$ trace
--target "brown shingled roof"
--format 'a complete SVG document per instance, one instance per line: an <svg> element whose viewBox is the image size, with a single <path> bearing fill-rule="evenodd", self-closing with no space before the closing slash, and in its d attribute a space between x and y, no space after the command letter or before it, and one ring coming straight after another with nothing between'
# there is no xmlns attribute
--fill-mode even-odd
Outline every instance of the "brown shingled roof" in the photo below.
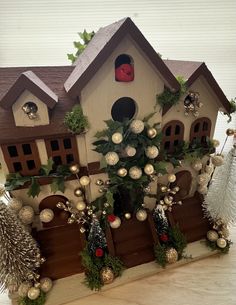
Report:
<svg viewBox="0 0 236 305"><path fill-rule="evenodd" d="M50 118L50 128L49 125L30 127L16 127L11 107L7 109L0 107L0 143L15 143L23 139L44 138L51 136L57 136L68 133L68 132L63 123L65 112L70 111L76 102L76 100L71 99L65 91L63 84L75 67L70 66L60 67L28 67L0 68L0 100L4 96L22 74L29 70L36 74L41 81L53 91L58 98L58 101L52 111L49 112Z"/></svg>
<svg viewBox="0 0 236 305"><path fill-rule="evenodd" d="M40 99L51 109L55 106L58 100L58 97L36 74L31 71L24 71L26 72L22 72L16 81L7 92L0 101L0 106L5 109L9 109L15 102L22 92L27 89L28 90Z"/></svg>
<svg viewBox="0 0 236 305"><path fill-rule="evenodd" d="M130 35L139 47L147 56L160 73L167 87L174 91L179 90L179 85L173 75L162 60L130 18L126 18L100 29L95 35L81 55L80 55L75 63L76 67L66 81L65 86L66 91L73 97L78 96L81 91L102 65L119 43L126 35Z"/></svg>
<svg viewBox="0 0 236 305"><path fill-rule="evenodd" d="M210 71L204 62L185 61L175 60L164 60L165 63L173 74L176 76L183 76L187 81L186 83L189 88L197 78L201 76L204 76L209 85L218 98L224 109L228 112L230 112L230 104L228 100L222 90L218 84ZM165 108L164 114L170 109L170 108L166 109Z"/></svg>

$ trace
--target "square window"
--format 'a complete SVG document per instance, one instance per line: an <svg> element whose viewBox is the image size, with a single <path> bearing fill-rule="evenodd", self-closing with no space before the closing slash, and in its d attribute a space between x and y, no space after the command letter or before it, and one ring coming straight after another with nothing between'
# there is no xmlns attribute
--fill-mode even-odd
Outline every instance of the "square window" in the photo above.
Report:
<svg viewBox="0 0 236 305"><path fill-rule="evenodd" d="M13 163L14 171L17 172L18 172L22 170L22 166L20 162L15 162Z"/></svg>
<svg viewBox="0 0 236 305"><path fill-rule="evenodd" d="M28 169L31 170L35 169L36 165L35 167L35 163L34 160L27 160L27 163L26 161Z"/></svg>
<svg viewBox="0 0 236 305"><path fill-rule="evenodd" d="M55 166L61 165L62 164L62 160L60 156L54 156L53 159Z"/></svg>
<svg viewBox="0 0 236 305"><path fill-rule="evenodd" d="M67 138L63 140L64 148L67 149L71 149L72 147L71 140L68 138Z"/></svg>
<svg viewBox="0 0 236 305"><path fill-rule="evenodd" d="M67 164L69 164L73 162L74 160L74 158L72 154L67 154L66 157Z"/></svg>
<svg viewBox="0 0 236 305"><path fill-rule="evenodd" d="M57 140L54 140L50 141L50 143L52 151L56 151L59 150L59 144Z"/></svg>
<svg viewBox="0 0 236 305"><path fill-rule="evenodd" d="M32 153L31 147L30 144L22 144L22 147L24 155L31 155Z"/></svg>
<svg viewBox="0 0 236 305"><path fill-rule="evenodd" d="M7 147L9 155L11 156L9 157L17 157L18 155L17 149L15 145L11 146L9 146Z"/></svg>

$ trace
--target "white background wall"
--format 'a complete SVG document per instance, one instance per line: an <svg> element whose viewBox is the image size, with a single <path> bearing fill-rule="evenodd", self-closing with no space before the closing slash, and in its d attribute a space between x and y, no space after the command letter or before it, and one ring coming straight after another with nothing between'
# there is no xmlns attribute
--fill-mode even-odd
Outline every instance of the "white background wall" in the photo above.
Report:
<svg viewBox="0 0 236 305"><path fill-rule="evenodd" d="M66 55L74 50L72 42L78 38L77 32L81 31L85 28L90 31L106 25L127 16L130 16L156 50L162 54L163 58L205 61L214 76L229 99L236 96L236 0L230 0L118 0L4 0L0 0L0 66L64 65L70 64ZM216 130L217 137L223 141L226 124L226 119L220 114ZM236 127L236 118L230 125Z"/></svg>

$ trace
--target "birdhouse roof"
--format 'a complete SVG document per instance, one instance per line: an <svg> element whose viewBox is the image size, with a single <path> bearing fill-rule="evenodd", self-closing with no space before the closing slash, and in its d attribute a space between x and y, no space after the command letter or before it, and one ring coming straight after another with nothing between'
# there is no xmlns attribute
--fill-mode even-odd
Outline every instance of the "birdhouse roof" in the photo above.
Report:
<svg viewBox="0 0 236 305"><path fill-rule="evenodd" d="M99 29L83 52L79 56L75 63L75 67L65 83L65 89L72 97L76 97L104 63L108 57L115 49L122 39L127 35L129 35L143 52L149 59L159 72L165 83L165 85L173 91L177 91L179 88L179 84L166 65L130 18L126 18Z"/></svg>

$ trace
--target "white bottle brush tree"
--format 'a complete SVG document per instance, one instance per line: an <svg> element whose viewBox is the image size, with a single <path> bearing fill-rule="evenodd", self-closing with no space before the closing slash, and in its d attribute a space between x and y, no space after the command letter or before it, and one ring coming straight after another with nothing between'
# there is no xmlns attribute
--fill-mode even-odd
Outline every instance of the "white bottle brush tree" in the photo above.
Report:
<svg viewBox="0 0 236 305"><path fill-rule="evenodd" d="M207 194L204 201L203 206L206 215L210 220L215 222L220 220L226 225L230 224L234 224L236 221L236 144L228 154L225 159L224 163L221 167L217 167L215 170L212 181Z"/></svg>
<svg viewBox="0 0 236 305"><path fill-rule="evenodd" d="M10 289L12 286L17 287L24 281L35 281L40 277L37 273L37 269L40 265L43 259L41 258L40 251L35 241L32 237L30 233L26 231L26 230L14 213L0 200L0 290Z"/></svg>

